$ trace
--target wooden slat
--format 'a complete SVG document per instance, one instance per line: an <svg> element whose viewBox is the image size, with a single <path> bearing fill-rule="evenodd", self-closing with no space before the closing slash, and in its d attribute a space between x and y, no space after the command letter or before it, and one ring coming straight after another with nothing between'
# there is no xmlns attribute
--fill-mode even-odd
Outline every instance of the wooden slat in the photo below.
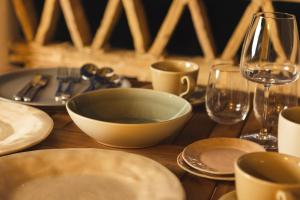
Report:
<svg viewBox="0 0 300 200"><path fill-rule="evenodd" d="M21 25L21 27L24 33L25 37L27 41L32 41L34 37L36 31L38 20L36 14L36 13L33 2L32 0L13 0L13 5L18 19Z"/></svg>
<svg viewBox="0 0 300 200"><path fill-rule="evenodd" d="M300 0L273 0L273 2L280 2L293 3L300 3Z"/></svg>
<svg viewBox="0 0 300 200"><path fill-rule="evenodd" d="M248 120L246 122L242 130L241 135L245 135L254 133L258 133L261 127L262 127L260 123L257 120L253 111L252 110L249 114Z"/></svg>
<svg viewBox="0 0 300 200"><path fill-rule="evenodd" d="M125 10L131 32L131 34L133 38L135 50L140 53L144 53L147 49L149 44L150 38L147 21L146 20L144 8L142 4L141 0L122 0Z"/></svg>
<svg viewBox="0 0 300 200"><path fill-rule="evenodd" d="M112 31L116 24L120 16L121 12L122 5L121 4L121 0L109 0L106 7L101 23L97 31L93 41L92 44L92 49L95 50L100 49L98 48L103 48L107 42L112 32Z"/></svg>
<svg viewBox="0 0 300 200"><path fill-rule="evenodd" d="M85 46L90 43L92 39L92 35L90 29L87 18L86 17L80 0L60 0L60 2L65 19L73 42L75 46L79 49L83 48Z"/></svg>
<svg viewBox="0 0 300 200"><path fill-rule="evenodd" d="M234 187L234 182L227 182L223 181L225 182L218 182L218 184L217 184L212 196L210 199L211 200L217 200L222 196L227 193L233 190L234 190L235 186Z"/></svg>
<svg viewBox="0 0 300 200"><path fill-rule="evenodd" d="M39 26L38 25L37 33L35 37L35 41L37 44L42 45L50 41L56 29L56 23L59 18L59 2L56 0L46 0L44 6Z"/></svg>
<svg viewBox="0 0 300 200"><path fill-rule="evenodd" d="M247 30L252 18L253 14L259 10L260 8L260 1L257 1L253 0L247 7L243 15L234 31L229 40L221 56L222 59L224 60L228 60L233 59L233 58L237 52L243 40Z"/></svg>
<svg viewBox="0 0 300 200"><path fill-rule="evenodd" d="M210 27L205 7L202 1L203 0L189 0L188 5L189 9L191 13L193 23L199 43L203 50L204 54L207 59L214 59L215 57L215 53L214 44Z"/></svg>
<svg viewBox="0 0 300 200"><path fill-rule="evenodd" d="M181 132L178 136L174 141L174 144L184 146L188 145L197 140L203 139L209 137L210 134L216 123L214 122L210 119L209 118L206 113L200 112L202 113L195 113L187 125ZM202 125L205 124L205 126Z"/></svg>
<svg viewBox="0 0 300 200"><path fill-rule="evenodd" d="M186 192L188 200L209 200L213 192L217 182L215 181L204 178L198 177L188 174L186 174L181 180L183 186Z"/></svg>
<svg viewBox="0 0 300 200"><path fill-rule="evenodd" d="M29 46L23 43L13 45L10 49L11 53L9 58L12 63L27 63L28 66L35 67L37 66L42 67L55 67L60 66L79 67L88 62L92 62L100 66L109 66L113 67L116 73L133 77L137 77L141 80L147 81L151 81L151 75L149 72L149 65L161 59L150 55L145 55L141 56L134 51L126 50L116 50L104 51L100 50L96 51L90 51L90 49L83 49L79 51L74 47L66 43L54 45L40 46L35 45ZM209 66L202 57L190 57L186 56L184 57L164 57L167 59L182 59L189 60L192 62L198 63L201 67L201 72L198 80L200 84L207 84L207 75L209 70Z"/></svg>
<svg viewBox="0 0 300 200"><path fill-rule="evenodd" d="M162 54L166 46L169 41L174 30L183 12L185 5L186 7L186 2L182 0L173 0L173 1L168 12L158 33L149 51L149 53L153 55L158 56Z"/></svg>

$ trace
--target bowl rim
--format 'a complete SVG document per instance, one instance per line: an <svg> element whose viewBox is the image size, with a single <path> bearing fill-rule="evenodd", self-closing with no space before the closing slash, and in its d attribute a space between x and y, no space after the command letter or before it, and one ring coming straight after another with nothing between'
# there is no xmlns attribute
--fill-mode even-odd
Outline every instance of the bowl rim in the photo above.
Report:
<svg viewBox="0 0 300 200"><path fill-rule="evenodd" d="M93 91L92 91L81 94L79 94L69 99L66 104L66 108L68 113L72 113L84 119L90 120L94 122L117 126L129 126L127 127L139 126L163 124L169 123L173 121L178 120L187 116L191 117L192 109L192 105L185 99L176 95L170 93L143 88L109 88L105 89ZM159 93L163 95L167 95L173 97L171 98L176 98L180 99L185 102L188 107L188 108L187 112L183 114L178 117L173 118L161 121L145 123L122 123L112 122L94 119L80 114L80 113L75 112L74 110L70 108L70 102L79 97L89 95L95 93L100 93L106 91L115 91L113 92L122 91L126 91L124 90L148 91L156 93Z"/></svg>

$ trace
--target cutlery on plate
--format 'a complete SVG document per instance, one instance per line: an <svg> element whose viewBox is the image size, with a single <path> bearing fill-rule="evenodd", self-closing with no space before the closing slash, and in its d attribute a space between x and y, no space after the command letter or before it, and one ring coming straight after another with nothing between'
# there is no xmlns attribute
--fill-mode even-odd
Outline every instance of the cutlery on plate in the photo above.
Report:
<svg viewBox="0 0 300 200"><path fill-rule="evenodd" d="M68 77L68 69L64 67L62 67L57 69L57 74L56 78L58 82L57 88L55 94L55 101L61 101L61 95L63 91L63 85L66 81L67 83Z"/></svg>
<svg viewBox="0 0 300 200"><path fill-rule="evenodd" d="M24 95L31 89L33 85L37 84L37 82L39 82L41 80L42 76L43 75L37 74L27 83L26 83L24 87L13 96L13 99L17 101L21 101L22 100Z"/></svg>
<svg viewBox="0 0 300 200"><path fill-rule="evenodd" d="M83 80L88 80L90 81L90 85L89 86L85 91L88 91L93 90L97 87L95 86L96 84L94 78L95 75L98 69L98 67L96 65L88 63L88 64L83 65L80 69L81 76Z"/></svg>
<svg viewBox="0 0 300 200"><path fill-rule="evenodd" d="M29 91L23 96L23 101L27 102L31 102L38 92L39 91L47 85L49 78L47 76L43 75L41 75L41 78L37 82L33 84Z"/></svg>
<svg viewBox="0 0 300 200"><path fill-rule="evenodd" d="M79 69L75 68L77 69L70 69L68 74L68 79L67 83L68 83L66 88L61 94L61 100L64 101L68 100L72 95L73 91L73 88L75 84L80 82L81 81L81 77Z"/></svg>
<svg viewBox="0 0 300 200"><path fill-rule="evenodd" d="M93 90L97 88L108 88L117 87L121 84L122 78L116 74L115 74L113 69L109 67L104 67L98 68L96 65L92 64L84 64L80 69L80 71L82 79L86 80L90 80L90 86L84 91L88 91Z"/></svg>

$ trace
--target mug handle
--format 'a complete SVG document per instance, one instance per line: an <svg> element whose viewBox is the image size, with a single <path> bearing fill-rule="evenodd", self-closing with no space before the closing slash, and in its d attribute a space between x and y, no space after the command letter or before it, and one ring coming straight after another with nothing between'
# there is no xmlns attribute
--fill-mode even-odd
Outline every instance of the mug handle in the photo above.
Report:
<svg viewBox="0 0 300 200"><path fill-rule="evenodd" d="M196 84L195 81L187 76L183 76L181 79L181 84L185 84L186 82L187 87L186 91L182 92L184 93L179 94L180 97L182 97L190 93L195 84Z"/></svg>
<svg viewBox="0 0 300 200"><path fill-rule="evenodd" d="M285 191L281 190L279 190L276 194L276 200L295 200L298 198L294 198L296 197L290 192Z"/></svg>

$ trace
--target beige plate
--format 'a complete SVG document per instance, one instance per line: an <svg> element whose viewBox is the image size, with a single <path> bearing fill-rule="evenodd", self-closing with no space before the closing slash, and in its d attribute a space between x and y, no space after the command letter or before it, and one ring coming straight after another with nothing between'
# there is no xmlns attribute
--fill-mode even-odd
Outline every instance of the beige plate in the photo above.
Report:
<svg viewBox="0 0 300 200"><path fill-rule="evenodd" d="M133 154L117 151L98 149L61 149L43 150L21 153L5 156L0 158L0 172L1 176L0 183L0 199L29 200L36 199L51 200L55 199L72 200L79 200L83 199L94 200L160 200L164 199L173 200L181 200L185 199L184 191L177 177L166 168L160 164L148 158Z"/></svg>
<svg viewBox="0 0 300 200"><path fill-rule="evenodd" d="M197 176L210 179L217 180L230 181L234 181L234 177L232 176L222 175L218 175L206 173L199 171L193 168L186 164L182 157L182 153L180 153L177 158L177 164L184 170L196 176Z"/></svg>
<svg viewBox="0 0 300 200"><path fill-rule="evenodd" d="M232 191L230 192L225 194L218 200L237 200L236 193L236 191Z"/></svg>
<svg viewBox="0 0 300 200"><path fill-rule="evenodd" d="M0 156L21 150L34 145L45 139L50 133L53 127L53 120L44 112L38 109L28 106L16 103L1 101L0 102Z"/></svg>
<svg viewBox="0 0 300 200"><path fill-rule="evenodd" d="M235 138L211 138L198 141L191 144L184 149L182 156L186 163L192 167L198 170L208 173L222 175L230 174L234 174L234 163L237 158L243 154L252 152L265 151L263 147L253 142L246 140Z"/></svg>

